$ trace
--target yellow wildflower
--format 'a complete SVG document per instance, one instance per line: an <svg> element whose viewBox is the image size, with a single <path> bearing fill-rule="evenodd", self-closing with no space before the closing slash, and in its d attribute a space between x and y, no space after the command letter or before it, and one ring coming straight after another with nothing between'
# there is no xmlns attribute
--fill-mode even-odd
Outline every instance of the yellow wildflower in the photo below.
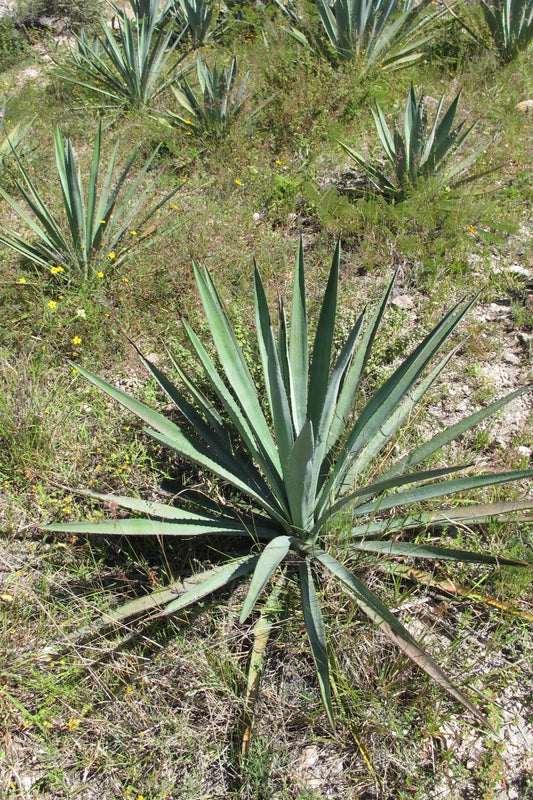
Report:
<svg viewBox="0 0 533 800"><path fill-rule="evenodd" d="M114 258L115 260L116 254L114 252L110 252L108 255L109 259L113 260Z"/></svg>
<svg viewBox="0 0 533 800"><path fill-rule="evenodd" d="M75 335L72 339L72 343L75 345L77 345L81 344L82 340L78 335Z"/></svg>
<svg viewBox="0 0 533 800"><path fill-rule="evenodd" d="M26 284L27 280L25 279L27 278L21 277L18 279L18 283L21 284Z"/></svg>
<svg viewBox="0 0 533 800"><path fill-rule="evenodd" d="M235 179L235 184L240 186L241 184L242 186L242 181L239 179Z"/></svg>
<svg viewBox="0 0 533 800"><path fill-rule="evenodd" d="M53 266L55 267L51 267L50 270L51 274L54 275L60 273L64 271L64 268L60 266Z"/></svg>
<svg viewBox="0 0 533 800"><path fill-rule="evenodd" d="M103 271L99 271L97 274L98 279L99 278L103 278L104 276L104 275Z"/></svg>
<svg viewBox="0 0 533 800"><path fill-rule="evenodd" d="M53 300L49 300L47 304L50 309L55 309L57 305L57 301Z"/></svg>
<svg viewBox="0 0 533 800"><path fill-rule="evenodd" d="M131 230L130 233L132 236L136 236L137 235L137 231L133 230Z"/></svg>

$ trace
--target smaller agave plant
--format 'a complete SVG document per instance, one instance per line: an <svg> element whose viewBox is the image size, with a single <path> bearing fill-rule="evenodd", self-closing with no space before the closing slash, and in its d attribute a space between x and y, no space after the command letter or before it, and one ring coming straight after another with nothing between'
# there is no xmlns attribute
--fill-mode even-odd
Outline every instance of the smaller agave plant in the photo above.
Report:
<svg viewBox="0 0 533 800"><path fill-rule="evenodd" d="M465 121L460 122L454 129L453 126L461 93L459 92L439 122L444 102L444 94L440 97L431 129L428 124L425 98L423 94L418 101L412 84L405 105L403 134L396 128L391 132L380 107L376 101L376 110L371 109L376 129L387 159L393 170L392 176L379 166L368 161L359 153L342 142L338 143L365 173L374 191L392 200L402 201L409 190L428 178L437 177L449 184L458 185L472 179L467 177L457 180L457 176L466 172L484 150L483 146L455 164L450 163L457 155L474 126L465 127Z"/></svg>
<svg viewBox="0 0 533 800"><path fill-rule="evenodd" d="M508 62L515 58L521 50L525 50L533 38L533 0L482 0L481 5L484 17L494 43L503 62Z"/></svg>
<svg viewBox="0 0 533 800"><path fill-rule="evenodd" d="M197 76L200 93L196 93L184 76L179 83L179 88L173 86L172 90L178 102L187 113L186 117L167 111L171 120L190 130L204 131L216 135L224 135L243 108L248 74L246 74L238 87L236 86L237 66L237 60L234 56L228 72L225 68L221 72L215 62L212 70L201 58L197 58Z"/></svg>
<svg viewBox="0 0 533 800"><path fill-rule="evenodd" d="M453 524L480 523L509 512L533 507L533 500L509 501L497 504L439 505L445 495L531 478L533 469L471 475L468 465L431 467L422 465L449 443L503 407L528 388L518 390L445 429L391 461L379 457L395 436L453 356L453 349L427 370L474 302L460 302L435 326L354 415L359 388L392 287L392 281L368 324L363 311L340 349L334 347L339 278L340 246L335 251L316 330L311 359L307 350L310 337L306 305L303 252L301 242L296 263L290 322L281 302L277 332L273 325L261 276L255 269L255 317L264 384L258 388L209 271L195 266L195 276L216 352L216 361L186 320L183 324L206 381L201 385L174 362L179 387L146 358L141 360L175 407L180 419L178 424L81 367L78 372L147 424L147 432L156 440L213 475L233 492L219 506L203 495L189 493L180 506L123 496L91 494L135 515L105 520L51 524L45 530L82 534L196 537L200 536L239 538L247 552L188 579L134 600L105 616L105 622L120 622L143 614L172 615L237 579L251 578L240 621L245 622L278 569L288 571L299 584L303 615L325 709L333 725L333 707L330 692L330 661L320 599L321 586L328 573L357 605L401 650L484 723L485 718L363 580L359 558L410 558L494 565L528 566L515 559L444 547L434 536L429 544L423 533ZM342 515L340 543L327 536L328 526ZM275 579L273 594L281 583Z"/></svg>
<svg viewBox="0 0 533 800"><path fill-rule="evenodd" d="M0 165L2 165L4 158L12 153L20 144L22 140L29 130L32 124L33 120L29 122L26 126L22 127L18 122L8 130L4 129L6 118L8 98L4 98L1 102L0 115Z"/></svg>

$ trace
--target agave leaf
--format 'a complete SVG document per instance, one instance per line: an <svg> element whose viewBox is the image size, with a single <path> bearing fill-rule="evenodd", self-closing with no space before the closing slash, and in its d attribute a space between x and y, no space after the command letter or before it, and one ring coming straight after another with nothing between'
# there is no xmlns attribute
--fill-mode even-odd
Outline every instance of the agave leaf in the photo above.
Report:
<svg viewBox="0 0 533 800"><path fill-rule="evenodd" d="M283 379L269 311L265 293L257 268L254 273L256 327L263 368L264 378L274 426L281 464L285 464L291 452L294 442L291 413Z"/></svg>
<svg viewBox="0 0 533 800"><path fill-rule="evenodd" d="M218 354L229 382L233 388L243 411L254 433L264 446L273 464L281 467L278 453L271 433L259 402L256 389L249 369L223 306L208 271L201 273L195 264L195 274L205 313Z"/></svg>
<svg viewBox="0 0 533 800"><path fill-rule="evenodd" d="M247 555L240 559L236 559L232 561L220 568L216 568L211 571L211 575L206 575L205 579L201 582L181 595L164 609L163 615L168 616L175 613L184 608L197 602L204 597L222 587L252 572L257 564L258 556L254 555Z"/></svg>
<svg viewBox="0 0 533 800"><path fill-rule="evenodd" d="M170 436L166 436L149 429L145 429L152 437L184 457L204 468L241 491L265 511L285 529L289 527L285 515L259 474L255 471L248 475L241 475L241 470L237 470L237 465L231 463L227 466L217 461L206 447L184 432Z"/></svg>
<svg viewBox="0 0 533 800"><path fill-rule="evenodd" d="M285 473L285 479L291 514L292 529L298 531L304 539L313 522L314 498L314 468L315 446L312 422L308 419L295 442L289 457Z"/></svg>
<svg viewBox="0 0 533 800"><path fill-rule="evenodd" d="M404 456L384 473L383 478L404 472L421 463L467 431L476 426L485 419L495 414L513 400L532 389L532 384L520 388L463 419L459 422L448 427L414 450Z"/></svg>
<svg viewBox="0 0 533 800"><path fill-rule="evenodd" d="M316 520L313 530L314 534L321 529L331 520L342 511L353 507L355 502L362 500L370 495L380 497L376 502L377 507L381 508L382 497L383 493L391 489L396 489L408 484L418 484L433 480L444 475L448 475L467 469L470 465L459 465L448 467L394 476L376 481L359 487L350 493L344 495L327 507L322 516Z"/></svg>
<svg viewBox="0 0 533 800"><path fill-rule="evenodd" d="M308 390L308 351L307 318L305 291L303 244L302 238L300 237L296 263L293 289L289 349L289 359L291 388L290 393L294 425L297 436L299 434L306 420L307 414Z"/></svg>
<svg viewBox="0 0 533 800"><path fill-rule="evenodd" d="M77 534L89 534L131 536L153 536L157 537L172 536L180 536L191 537L210 533L223 536L247 536L254 537L262 534L256 528L252 529L236 519L232 520L226 516L217 519L212 516L183 512L181 521L172 521L138 518L59 523L46 526L42 529L53 532L69 532ZM264 532L268 540L273 537L274 533L271 529Z"/></svg>
<svg viewBox="0 0 533 800"><path fill-rule="evenodd" d="M328 440L328 446L330 450L330 457L333 461L333 454L341 437L345 434L346 424L352 411L356 395L363 372L370 356L376 335L393 287L396 276L396 272L384 293L384 294L367 328L363 334L360 344L355 354L350 368L346 376L337 404L336 412L333 419ZM363 322L364 316L358 318Z"/></svg>
<svg viewBox="0 0 533 800"><path fill-rule="evenodd" d="M435 527L444 527L455 524L466 526L470 524L483 524L495 519L517 512L521 512L533 509L533 499L471 505L455 508L397 516L360 525L354 526L346 536L346 538L358 538L368 536L384 536L399 531L416 528ZM521 516L522 520L529 520L533 519L532 515Z"/></svg>
<svg viewBox="0 0 533 800"><path fill-rule="evenodd" d="M224 407L243 439L250 453L265 474L280 506L287 510L286 494L281 475L281 464L272 462L266 450L262 441L251 428L244 414L220 377L199 339L184 319L183 323L190 340L212 386Z"/></svg>
<svg viewBox="0 0 533 800"><path fill-rule="evenodd" d="M243 605L240 617L240 622L243 623L248 617L252 611L261 593L279 565L286 556L293 541L294 537L282 535L271 540L266 546L259 557L250 584L248 592Z"/></svg>
<svg viewBox="0 0 533 800"><path fill-rule="evenodd" d="M196 574L182 581L177 581L164 588L158 589L148 594L127 602L116 609L102 615L101 624L97 628L114 624L120 625L133 618L156 612L153 616L167 616L197 602L232 581L251 572L257 560L257 556L247 555L227 563ZM77 633L78 637L93 633L89 628Z"/></svg>
<svg viewBox="0 0 533 800"><path fill-rule="evenodd" d="M205 422L203 417L175 386L165 376L155 365L138 353L142 362L153 376L170 399L199 436L207 445L211 449L222 458L234 459L235 455L233 446L227 430L221 422L220 418L214 417L211 412L211 404L200 406L207 415L208 422ZM200 395L196 393L196 398L200 400Z"/></svg>
<svg viewBox="0 0 533 800"><path fill-rule="evenodd" d="M350 549L354 551L361 551L382 554L380 555L445 560L450 560L458 562L487 564L497 566L502 565L531 568L530 564L521 560L496 556L459 549L449 548L431 545L394 541L385 541L366 539L353 542Z"/></svg>
<svg viewBox="0 0 533 800"><path fill-rule="evenodd" d="M309 382L307 417L313 424L314 429L318 429L327 390L335 325L340 259L340 241L336 247L321 309L314 343Z"/></svg>
<svg viewBox="0 0 533 800"><path fill-rule="evenodd" d="M322 698L330 723L334 729L335 725L330 693L330 685L326 635L320 605L316 593L309 560L305 559L299 566L300 584L304 619L316 669Z"/></svg>
<svg viewBox="0 0 533 800"><path fill-rule="evenodd" d="M345 485L353 485L357 475L362 473L363 471L398 431L409 419L416 405L426 396L428 391L447 364L455 355L458 348L454 348L450 353L445 356L427 376L420 381L418 385L406 394L397 407L370 440L366 446L355 460L346 475Z"/></svg>
<svg viewBox="0 0 533 800"><path fill-rule="evenodd" d="M358 605L373 622L410 658L453 697L461 702L475 717L483 726L491 728L486 718L472 703L450 680L429 654L425 652L407 630L378 598L353 574L346 569L341 563L327 553L315 548L312 553L318 560L340 580L345 589L356 601Z"/></svg>
<svg viewBox="0 0 533 800"><path fill-rule="evenodd" d="M371 109L376 129L386 155L390 162L394 164L396 157L396 151L393 138L379 104L376 101L376 111Z"/></svg>
<svg viewBox="0 0 533 800"><path fill-rule="evenodd" d="M348 471L356 458L411 389L429 362L457 326L474 301L463 304L458 304L426 337L382 386L364 408L347 437L346 442L331 475L322 488L322 507L326 498L330 498L342 485Z"/></svg>
<svg viewBox="0 0 533 800"><path fill-rule="evenodd" d="M394 493L363 504L356 503L352 511L354 517L375 513L377 509L383 511L403 505L410 504L449 495L456 493L523 479L533 476L533 470L519 470L499 473L491 473L484 475L477 475L452 479L416 487L403 492Z"/></svg>

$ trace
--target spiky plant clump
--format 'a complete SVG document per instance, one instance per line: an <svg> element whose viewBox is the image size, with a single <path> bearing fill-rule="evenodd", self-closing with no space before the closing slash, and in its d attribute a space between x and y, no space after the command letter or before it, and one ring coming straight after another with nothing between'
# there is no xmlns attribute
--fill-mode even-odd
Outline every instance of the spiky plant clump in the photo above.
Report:
<svg viewBox="0 0 533 800"><path fill-rule="evenodd" d="M142 361L176 408L182 420L178 424L79 366L79 373L146 423L149 435L234 489L231 498L217 506L202 494L187 493L188 502L167 505L124 496L96 495L103 500L145 516L49 525L46 530L81 534L239 537L250 551L187 580L133 601L105 617L106 621L121 621L146 612L171 615L233 581L252 576L240 617L244 622L280 566L294 575L300 586L302 609L324 705L333 725L329 659L318 588L328 572L378 628L392 639L409 657L484 723L485 718L361 578L356 565L360 557L401 557L516 566L528 566L514 559L444 547L414 535L430 526L434 531L451 523L475 523L533 506L533 500L484 505L441 506L441 499L451 494L532 478L533 469L471 475L468 465L433 468L423 466L435 453L528 389L518 390L439 433L383 467L380 454L404 424L455 353L451 350L428 369L474 302L459 302L428 334L353 417L359 387L392 287L392 282L365 328L366 312L360 315L342 347L335 353L334 343L339 281L340 246L336 249L319 317L311 360L305 293L303 251L300 243L295 272L290 323L281 303L277 331L273 327L263 282L255 269L255 317L264 384L258 389L209 272L194 265L196 280L217 355L217 364L186 320L183 324L203 371L209 394L189 378L178 362L174 365L181 389L144 357ZM341 514L345 520L341 537L342 559L327 549L327 529Z"/></svg>

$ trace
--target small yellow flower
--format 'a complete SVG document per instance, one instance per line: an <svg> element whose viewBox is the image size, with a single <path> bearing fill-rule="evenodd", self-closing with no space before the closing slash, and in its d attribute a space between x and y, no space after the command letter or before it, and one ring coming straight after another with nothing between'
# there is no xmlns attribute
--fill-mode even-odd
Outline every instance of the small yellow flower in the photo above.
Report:
<svg viewBox="0 0 533 800"><path fill-rule="evenodd" d="M102 277L103 279L104 275L103 271L99 271L97 274L97 277L101 279Z"/></svg>
<svg viewBox="0 0 533 800"><path fill-rule="evenodd" d="M467 228L471 233L475 233L475 227L472 225L468 225Z"/></svg>
<svg viewBox="0 0 533 800"><path fill-rule="evenodd" d="M193 124L191 120L187 119L186 121L185 119L185 124L190 125L192 125Z"/></svg>
<svg viewBox="0 0 533 800"><path fill-rule="evenodd" d="M60 273L64 271L64 268L60 266L53 266L55 267L51 267L50 270L51 274L54 275Z"/></svg>
<svg viewBox="0 0 533 800"><path fill-rule="evenodd" d="M123 279L125 283L129 283L129 279L126 277Z"/></svg>
<svg viewBox="0 0 533 800"><path fill-rule="evenodd" d="M21 277L18 279L18 283L21 284L26 284L27 281L25 277Z"/></svg>
<svg viewBox="0 0 533 800"><path fill-rule="evenodd" d="M133 691L131 686L127 686L126 689L126 691L129 695L129 693L133 693L131 692Z"/></svg>
<svg viewBox="0 0 533 800"><path fill-rule="evenodd" d="M113 260L114 258L115 260L116 254L114 252L110 252L108 255L109 259Z"/></svg>
<svg viewBox="0 0 533 800"><path fill-rule="evenodd" d="M242 186L242 181L239 179L235 179L235 184L240 186L241 184Z"/></svg>
<svg viewBox="0 0 533 800"><path fill-rule="evenodd" d="M133 230L131 230L130 233L132 236L136 236L137 235L137 231Z"/></svg>
<svg viewBox="0 0 533 800"><path fill-rule="evenodd" d="M55 309L57 305L57 301L53 300L49 300L47 304L50 309Z"/></svg>
<svg viewBox="0 0 533 800"><path fill-rule="evenodd" d="M78 335L75 335L72 339L72 343L75 345L77 345L81 344L82 340Z"/></svg>
<svg viewBox="0 0 533 800"><path fill-rule="evenodd" d="M79 726L81 722L81 719L75 717L71 717L68 723L68 726L70 730L76 730Z"/></svg>
<svg viewBox="0 0 533 800"><path fill-rule="evenodd" d="M276 159L275 163L279 165L282 165L283 163L284 162L280 159Z"/></svg>
<svg viewBox="0 0 533 800"><path fill-rule="evenodd" d="M172 204L171 207L173 210L177 210L179 209L178 205L174 204Z"/></svg>
<svg viewBox="0 0 533 800"><path fill-rule="evenodd" d="M101 224L106 224L106 220L104 219L100 219L99 222Z"/></svg>

